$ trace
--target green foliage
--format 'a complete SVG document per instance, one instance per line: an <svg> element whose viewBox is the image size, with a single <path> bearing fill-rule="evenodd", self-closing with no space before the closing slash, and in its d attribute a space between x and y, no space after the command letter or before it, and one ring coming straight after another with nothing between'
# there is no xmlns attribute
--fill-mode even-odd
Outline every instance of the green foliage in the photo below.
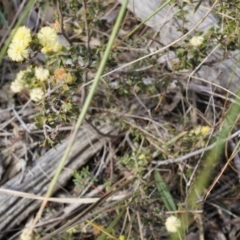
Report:
<svg viewBox="0 0 240 240"><path fill-rule="evenodd" d="M216 14L221 20L216 26L212 27L208 31L204 33L195 31L193 35L189 35L186 41L181 42L179 47L177 43L175 47L175 52L179 61L173 62L173 70L177 71L185 69L193 70L197 66L199 65L208 54L211 49L218 44L220 44L220 48L224 51L224 56L227 57L227 51L233 51L240 48L239 42L240 26L239 1L235 2L229 1L224 2L219 2L216 7ZM177 14L178 19L182 21L182 27L187 22L186 17L189 13L183 8L187 4L186 2L182 4L176 2L175 5L179 10ZM190 41L193 36L200 36L204 37L204 42L198 46L191 46ZM195 12L200 8L202 1L198 1L200 2L195 6ZM184 28L179 28L178 31L184 33Z"/></svg>
<svg viewBox="0 0 240 240"><path fill-rule="evenodd" d="M74 171L73 176L73 181L75 185L76 188L79 189L83 188L87 183L91 182L94 176L89 172L89 167L87 166L85 167L84 167L79 171Z"/></svg>
<svg viewBox="0 0 240 240"><path fill-rule="evenodd" d="M148 154L140 152L133 152L129 155L130 154L127 154L122 158L120 160L127 168L132 170L135 174L142 174L142 173L145 169L148 163L149 163Z"/></svg>
<svg viewBox="0 0 240 240"><path fill-rule="evenodd" d="M176 211L177 209L175 205L174 201L171 195L169 190L161 176L157 171L154 171L154 176L156 184L157 189L164 203L167 210L170 211Z"/></svg>

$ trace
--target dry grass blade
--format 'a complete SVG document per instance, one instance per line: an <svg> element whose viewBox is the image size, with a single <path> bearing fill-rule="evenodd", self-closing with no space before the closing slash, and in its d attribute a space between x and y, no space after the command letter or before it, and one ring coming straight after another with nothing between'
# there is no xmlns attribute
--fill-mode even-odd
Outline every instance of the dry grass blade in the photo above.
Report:
<svg viewBox="0 0 240 240"><path fill-rule="evenodd" d="M67 223L62 226L56 230L42 238L40 239L43 240L47 240L52 239L53 236L58 236L62 233L68 229L73 227L77 224L78 224L82 222L87 218L88 218L92 211L96 210L96 208L100 206L104 203L105 203L107 199L117 192L122 188L125 186L126 186L133 180L127 180L115 190L110 191L107 193L101 198L99 200L88 207L83 211L72 219ZM96 216L96 213L93 214Z"/></svg>
<svg viewBox="0 0 240 240"><path fill-rule="evenodd" d="M104 240L106 239L108 234L110 233L108 232L111 232L118 223L121 218L125 212L125 209L123 209L113 220L109 225L103 232L102 230L102 234L96 239L99 240ZM111 237L114 239L119 239L113 236Z"/></svg>
<svg viewBox="0 0 240 240"><path fill-rule="evenodd" d="M100 198L61 198L57 198L51 197L53 198L49 198L49 202L64 203L85 204L94 203L98 201ZM0 188L0 192L3 193L8 194L12 196L18 196L16 197L26 198L34 200L43 200L45 199L44 196L41 196L34 194L18 191L13 190L9 189L4 189ZM108 201L111 201L120 200L126 197L126 193L122 195L114 196L108 199Z"/></svg>

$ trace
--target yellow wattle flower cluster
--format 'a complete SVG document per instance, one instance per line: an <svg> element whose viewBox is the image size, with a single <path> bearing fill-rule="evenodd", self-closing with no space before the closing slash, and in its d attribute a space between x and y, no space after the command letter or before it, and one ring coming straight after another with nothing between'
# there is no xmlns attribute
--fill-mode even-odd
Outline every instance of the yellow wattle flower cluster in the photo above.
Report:
<svg viewBox="0 0 240 240"><path fill-rule="evenodd" d="M21 71L17 74L16 79L12 83L10 87L13 93L19 93L24 89L28 89L31 100L37 102L44 98L45 92L44 88L45 82L50 76L49 70L41 67L35 67L35 69L31 66L25 70ZM20 62L29 57L28 49L32 40L31 30L23 25L16 30L14 32L11 43L8 50L8 55L11 60ZM42 47L41 51L44 53L55 53L62 49L62 45L58 41L58 36L56 30L50 27L42 27L38 33L37 36L39 43ZM75 79L71 74L62 69L58 73L59 78L65 82L64 91L68 90L68 83L72 83Z"/></svg>
<svg viewBox="0 0 240 240"><path fill-rule="evenodd" d="M23 60L28 58L28 48L31 41L32 40L31 31L30 29L24 26L21 26L16 30L14 35L13 36L11 44L9 46L8 53L7 51L8 56L12 61L16 61L18 62L23 61Z"/></svg>
<svg viewBox="0 0 240 240"><path fill-rule="evenodd" d="M10 87L13 93L18 93L22 91L26 86L25 87L24 79L23 79L25 74L26 74L28 70L21 70L17 75L15 80L12 82Z"/></svg>
<svg viewBox="0 0 240 240"><path fill-rule="evenodd" d="M43 48L41 50L44 54L53 53L55 53L61 50L62 46L58 41L58 38L56 30L50 27L46 26L46 27L41 28L37 35L39 42Z"/></svg>
<svg viewBox="0 0 240 240"><path fill-rule="evenodd" d="M189 136L193 135L197 136L200 135L204 136L210 133L211 129L209 126L198 126L189 132Z"/></svg>
<svg viewBox="0 0 240 240"><path fill-rule="evenodd" d="M48 69L45 69L41 67L35 67L35 69L34 69L30 67L25 70L21 70L17 75L15 80L12 82L10 87L13 93L18 93L22 91L24 89L28 89L29 91L30 96L31 100L37 102L41 100L44 96L45 94L43 90L40 86L42 85L40 84L36 84L38 81L43 82L47 80L50 74ZM30 75L31 83L29 83L29 82L29 77Z"/></svg>
<svg viewBox="0 0 240 240"><path fill-rule="evenodd" d="M20 62L28 58L29 54L29 52L28 48L30 44L31 40L32 42L31 30L25 26L21 26L17 30L13 31L15 32L12 38L11 44L9 46L8 51L7 53L9 58L13 61L14 61ZM45 54L51 53L55 53L61 50L62 46L58 41L57 31L52 28L47 26L48 27L45 27L41 28L37 35L39 42L42 47L41 51Z"/></svg>
<svg viewBox="0 0 240 240"><path fill-rule="evenodd" d="M75 77L70 73L68 72L63 68L59 68L55 70L54 73L54 77L57 82L63 81L64 82L68 84L70 84L74 82L75 81Z"/></svg>

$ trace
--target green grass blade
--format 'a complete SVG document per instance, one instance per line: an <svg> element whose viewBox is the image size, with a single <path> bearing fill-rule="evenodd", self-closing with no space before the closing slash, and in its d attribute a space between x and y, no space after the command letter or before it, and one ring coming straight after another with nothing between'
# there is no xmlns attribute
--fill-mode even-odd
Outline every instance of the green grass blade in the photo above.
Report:
<svg viewBox="0 0 240 240"><path fill-rule="evenodd" d="M9 28L7 27L9 26L7 21L4 15L0 9L0 21L5 28Z"/></svg>
<svg viewBox="0 0 240 240"><path fill-rule="evenodd" d="M138 25L129 33L115 46L113 47L115 48L123 42L128 38L134 33L143 25L154 16L161 10L166 6L170 4L173 0L167 0L166 2L153 12L150 16L145 19Z"/></svg>
<svg viewBox="0 0 240 240"><path fill-rule="evenodd" d="M154 171L154 176L156 184L156 186L161 197L168 211L176 211L177 209L173 199L167 187L160 174L156 171Z"/></svg>
<svg viewBox="0 0 240 240"><path fill-rule="evenodd" d="M125 211L125 209L123 209L115 218L109 225L106 229L106 232L111 232L116 225L118 223ZM107 236L104 232L96 239L99 240L106 240Z"/></svg>

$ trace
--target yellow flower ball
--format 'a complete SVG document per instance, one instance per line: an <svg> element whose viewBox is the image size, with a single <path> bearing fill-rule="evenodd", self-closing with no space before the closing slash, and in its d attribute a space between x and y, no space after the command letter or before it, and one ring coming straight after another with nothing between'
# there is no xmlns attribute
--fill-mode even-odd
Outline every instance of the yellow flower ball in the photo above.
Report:
<svg viewBox="0 0 240 240"><path fill-rule="evenodd" d="M52 47L46 46L42 48L41 51L43 54L47 54L52 53Z"/></svg>
<svg viewBox="0 0 240 240"><path fill-rule="evenodd" d="M35 76L38 80L43 81L47 80L50 74L48 69L45 69L41 67L36 67L35 70Z"/></svg>
<svg viewBox="0 0 240 240"><path fill-rule="evenodd" d="M27 48L29 45L32 39L31 32L32 31L28 28L24 26L20 27L16 30L16 31L13 37L12 42L12 43L17 44L21 46L21 44L23 48Z"/></svg>
<svg viewBox="0 0 240 240"><path fill-rule="evenodd" d="M193 36L191 40L190 39L190 44L196 47L200 46L203 42L204 40L205 39L201 36Z"/></svg>
<svg viewBox="0 0 240 240"><path fill-rule="evenodd" d="M53 28L47 26L42 28L41 28L37 35L37 37L39 41L40 44L45 47L47 46L48 47L53 47L57 41L58 38L57 33Z"/></svg>
<svg viewBox="0 0 240 240"><path fill-rule="evenodd" d="M65 69L63 68L59 68L54 71L54 76L57 81L61 81L65 79L67 77L67 73Z"/></svg>
<svg viewBox="0 0 240 240"><path fill-rule="evenodd" d="M26 70L21 70L21 72L20 70L16 76L16 78L11 84L10 89L15 93L21 92L25 86L24 85L23 77L26 72Z"/></svg>
<svg viewBox="0 0 240 240"><path fill-rule="evenodd" d="M208 126L197 126L197 127L189 132L190 137L192 135L197 135L195 136L200 135L204 136L207 135L209 133L210 133L211 128Z"/></svg>
<svg viewBox="0 0 240 240"><path fill-rule="evenodd" d="M74 82L75 81L75 77L70 73L67 73L65 69L63 68L58 68L60 69L56 69L54 72L54 76L57 81L64 81L66 83L70 84Z"/></svg>
<svg viewBox="0 0 240 240"><path fill-rule="evenodd" d="M10 88L11 89L13 93L18 93L22 91L24 87L21 83L21 82L15 80L15 81L12 82Z"/></svg>
<svg viewBox="0 0 240 240"><path fill-rule="evenodd" d="M18 72L16 76L16 81L17 81L21 82L23 79L24 74L28 71L26 70L22 70Z"/></svg>
<svg viewBox="0 0 240 240"><path fill-rule="evenodd" d="M167 231L173 233L178 231L178 227L179 229L181 225L180 219L178 219L178 218L174 216L169 216L171 217L168 217L165 223L165 224Z"/></svg>
<svg viewBox="0 0 240 240"><path fill-rule="evenodd" d="M23 59L27 59L29 55L28 49L23 46L23 45L16 43L11 43L7 52L9 58L13 61L19 62L25 60Z"/></svg>
<svg viewBox="0 0 240 240"><path fill-rule="evenodd" d="M58 43L52 46L44 46L41 50L42 53L47 54L51 54L56 53L61 50L62 46L60 43Z"/></svg>
<svg viewBox="0 0 240 240"><path fill-rule="evenodd" d="M44 93L42 89L40 88L35 88L36 89L32 89L30 92L30 96L31 100L36 102L41 100L44 96Z"/></svg>
<svg viewBox="0 0 240 240"><path fill-rule="evenodd" d="M52 49L54 53L60 52L59 51L62 49L62 45L57 41L53 46L53 48Z"/></svg>

